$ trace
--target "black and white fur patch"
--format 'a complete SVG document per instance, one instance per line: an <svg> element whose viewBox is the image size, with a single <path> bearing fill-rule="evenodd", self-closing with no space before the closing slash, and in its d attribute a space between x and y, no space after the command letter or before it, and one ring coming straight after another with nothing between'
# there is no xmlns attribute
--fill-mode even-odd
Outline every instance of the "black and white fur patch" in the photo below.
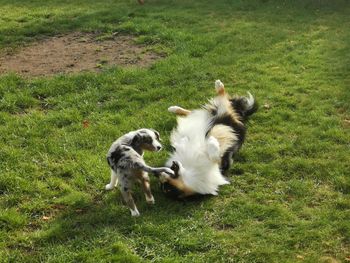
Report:
<svg viewBox="0 0 350 263"><path fill-rule="evenodd" d="M150 181L148 173L158 174L164 172L170 175L174 175L171 169L166 167L156 168L151 167L146 164L143 158L143 150L155 151L159 151L163 148L160 142L160 136L157 131L150 129L138 129L140 130L130 132L116 140L111 146L107 154L107 162L111 169L111 176L110 183L105 186L105 190L111 190L119 183L119 187L123 197L131 212L131 216L139 216L139 212L135 204L131 194L131 189L135 181L139 181L141 183L147 202L153 204L154 202L154 198L151 192L150 185Z"/></svg>
<svg viewBox="0 0 350 263"><path fill-rule="evenodd" d="M171 179L168 175L161 175L160 178L166 192L182 198L196 194L207 195L205 194L217 195L219 186L230 183L224 175L228 170L232 162L232 157L241 147L245 139L246 131L245 120L257 110L257 104L253 96L248 91L248 96L238 96L231 98L225 91L224 85L219 79L215 83L215 88L217 95L201 108L192 111L176 106L169 107L168 111L174 113L180 117L177 120L177 127L172 131L170 141L174 150L165 165L171 168L175 161L180 168Z"/></svg>

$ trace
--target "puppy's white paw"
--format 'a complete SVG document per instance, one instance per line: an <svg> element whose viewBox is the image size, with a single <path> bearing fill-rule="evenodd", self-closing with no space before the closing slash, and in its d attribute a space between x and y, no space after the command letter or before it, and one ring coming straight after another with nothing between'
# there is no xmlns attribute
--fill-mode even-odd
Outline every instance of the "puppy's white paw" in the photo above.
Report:
<svg viewBox="0 0 350 263"><path fill-rule="evenodd" d="M168 109L168 111L172 113L176 113L177 111L181 109L181 107L177 106L170 106Z"/></svg>
<svg viewBox="0 0 350 263"><path fill-rule="evenodd" d="M151 197L147 197L146 195L146 202L149 204L153 204L151 205L155 204L155 200L153 196Z"/></svg>
<svg viewBox="0 0 350 263"><path fill-rule="evenodd" d="M114 189L115 186L110 184L108 184L105 186L105 190L110 190Z"/></svg>
<svg viewBox="0 0 350 263"><path fill-rule="evenodd" d="M131 210L130 208L131 214L131 216L136 217L140 216L140 214L137 208L134 209L136 210Z"/></svg>
<svg viewBox="0 0 350 263"><path fill-rule="evenodd" d="M209 157L213 162L219 162L220 160L220 147L219 143L215 137L211 136L208 138L207 148Z"/></svg>
<svg viewBox="0 0 350 263"><path fill-rule="evenodd" d="M171 176L175 175L174 174L174 171L169 168L165 167L164 169L163 167L163 173L165 173Z"/></svg>

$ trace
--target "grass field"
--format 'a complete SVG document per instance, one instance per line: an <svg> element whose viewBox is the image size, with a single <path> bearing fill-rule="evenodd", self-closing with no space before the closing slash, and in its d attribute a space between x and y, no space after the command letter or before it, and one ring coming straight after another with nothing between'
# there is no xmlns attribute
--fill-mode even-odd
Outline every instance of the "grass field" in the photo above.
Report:
<svg viewBox="0 0 350 263"><path fill-rule="evenodd" d="M108 34L115 32L135 35L139 42L166 56L147 69L110 67L100 72L37 78L23 78L14 74L0 76L0 262L293 262L350 262L350 2L345 0L309 0L305 1L241 0L192 1L186 0L147 0L143 7L135 1L101 0L46 0L0 0L0 51L11 49L56 34L75 31ZM162 166L170 149L168 138L176 118L165 110L168 106L177 104L187 108L196 108L214 94L213 83L218 78L225 82L228 92L243 94L248 90L258 99L261 108L250 120L247 139L230 170L232 184L221 188L219 197L206 197L200 200L178 202L165 198L160 191L156 179L151 180L157 205L151 207L147 205L140 191L134 191L141 217L132 219L118 191L106 192L102 189L110 177L105 155L112 141L127 131L143 127L159 129L166 149L160 153L148 153L145 157L149 164ZM84 120L89 121L89 127L84 128Z"/></svg>

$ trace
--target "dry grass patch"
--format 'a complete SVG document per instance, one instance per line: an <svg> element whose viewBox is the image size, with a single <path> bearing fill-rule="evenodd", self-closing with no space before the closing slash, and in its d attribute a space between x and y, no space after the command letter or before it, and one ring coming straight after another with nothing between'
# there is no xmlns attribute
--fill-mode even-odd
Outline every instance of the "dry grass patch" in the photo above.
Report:
<svg viewBox="0 0 350 263"><path fill-rule="evenodd" d="M84 71L99 71L102 67L115 65L124 66L134 66L145 67L150 65L156 60L160 58L160 55L150 51L144 46L135 44L133 36L121 35L112 35L106 39L101 38L95 34L71 33L71 34L52 37L43 40L21 48L14 52L10 52L0 55L0 74L4 74L14 72L24 76L44 76L62 73L74 73Z"/></svg>

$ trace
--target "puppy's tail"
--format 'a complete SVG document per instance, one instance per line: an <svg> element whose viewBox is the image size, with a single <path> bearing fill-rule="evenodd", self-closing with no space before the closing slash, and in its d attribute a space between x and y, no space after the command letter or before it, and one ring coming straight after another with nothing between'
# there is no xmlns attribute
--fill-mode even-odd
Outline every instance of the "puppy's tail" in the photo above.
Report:
<svg viewBox="0 0 350 263"><path fill-rule="evenodd" d="M250 92L247 92L249 96L238 96L231 99L230 101L233 108L237 114L239 114L243 121L247 120L249 116L256 112L258 109L258 104L255 99Z"/></svg>

